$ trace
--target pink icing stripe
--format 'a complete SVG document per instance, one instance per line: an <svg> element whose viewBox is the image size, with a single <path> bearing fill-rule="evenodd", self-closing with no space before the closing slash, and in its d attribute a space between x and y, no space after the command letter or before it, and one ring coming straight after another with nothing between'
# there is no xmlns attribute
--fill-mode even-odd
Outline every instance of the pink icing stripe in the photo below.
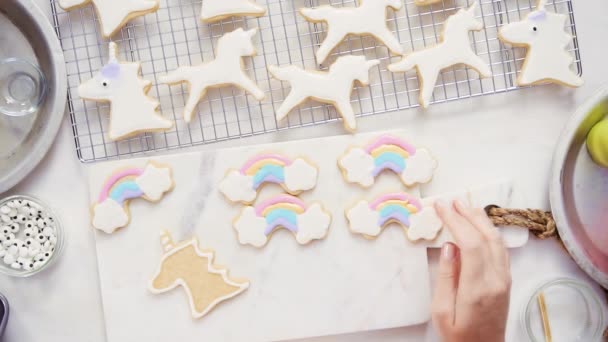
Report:
<svg viewBox="0 0 608 342"><path fill-rule="evenodd" d="M275 204L282 203L289 203L297 205L304 209L306 208L306 204L298 198L292 196L286 195L280 195L275 197L261 203L255 208L256 214L258 216L262 216L263 211L268 207Z"/></svg>
<svg viewBox="0 0 608 342"><path fill-rule="evenodd" d="M130 169L126 169L114 174L105 182L101 191L98 200L98 204L106 200L109 194L111 188L121 179L125 177L132 176L139 176L143 173L144 169L140 168L134 168Z"/></svg>
<svg viewBox="0 0 608 342"><path fill-rule="evenodd" d="M372 202L369 205L371 209L376 210L380 204L390 200L396 200L407 201L413 205L419 210L421 210L422 206L419 200L412 196L408 194L404 193L394 193L390 194L386 194L381 196L377 198Z"/></svg>
<svg viewBox="0 0 608 342"><path fill-rule="evenodd" d="M266 159L274 159L279 160L285 163L285 165L289 165L293 162L292 161L286 157L278 154L263 154L255 156L251 159L250 159L242 166L240 170L241 174L244 174L252 165L261 160Z"/></svg>
<svg viewBox="0 0 608 342"><path fill-rule="evenodd" d="M383 145L394 145L399 146L405 150L411 155L415 154L416 148L403 140L393 136L389 135L383 135L366 147L366 151L369 155L375 149Z"/></svg>

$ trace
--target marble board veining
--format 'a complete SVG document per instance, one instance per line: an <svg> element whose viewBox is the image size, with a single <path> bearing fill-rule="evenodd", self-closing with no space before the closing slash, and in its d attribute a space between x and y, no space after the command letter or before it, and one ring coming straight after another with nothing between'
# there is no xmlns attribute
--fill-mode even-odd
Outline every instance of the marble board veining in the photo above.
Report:
<svg viewBox="0 0 608 342"><path fill-rule="evenodd" d="M416 244L409 242L400 227L389 227L374 241L350 234L344 215L344 208L362 198L369 199L384 193L404 190L397 176L388 173L381 176L373 187L366 189L344 183L336 162L348 146L365 144L378 133L333 137L256 146L110 162L92 165L89 169L90 198L92 204L106 178L114 169L127 166L142 166L151 160L171 165L176 187L157 204L135 199L130 203L131 223L110 235L96 231L96 245L108 342L130 341L136 335L140 341L260 341L283 340L420 324L429 321L430 294L427 247L437 247L450 238L444 230L436 241ZM229 168L238 168L248 158L260 152L280 152L292 157L303 156L319 166L319 181L316 188L299 196L306 202L319 201L332 213L332 222L327 238L303 246L298 244L288 230L277 231L264 248L239 245L231 221L243 207L228 202L217 190L216 185ZM226 266L232 276L249 278L251 284L248 290L229 301L224 302L202 319L196 320L191 317L186 295L181 288L159 295L151 294L146 288L162 255L158 233L168 228L176 242L196 235L202 247L216 250L215 264ZM489 204L508 205L513 195L509 182L488 186L480 186L479 190L458 192L446 197L461 197L477 205ZM445 161L454 160L447 143L436 140L420 141L404 132L391 132L428 148L440 162L435 177L452 174L440 171ZM512 248L527 242L527 230L507 230L504 238ZM279 186L265 186L258 197L257 202L283 192ZM420 196L420 188L414 187L405 191Z"/></svg>

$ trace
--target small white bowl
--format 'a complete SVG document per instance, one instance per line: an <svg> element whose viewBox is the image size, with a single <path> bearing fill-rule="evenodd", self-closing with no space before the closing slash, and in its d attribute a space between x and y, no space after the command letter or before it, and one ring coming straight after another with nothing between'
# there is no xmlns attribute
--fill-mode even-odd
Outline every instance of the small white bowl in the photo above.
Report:
<svg viewBox="0 0 608 342"><path fill-rule="evenodd" d="M57 260L63 250L64 240L64 236L65 234L60 219L50 208L47 204L40 200L26 195L16 195L7 197L0 200L0 208L12 200L20 199L27 200L35 203L42 207L47 212L51 214L55 225L57 240L54 252L50 255L48 260L39 268L30 270L18 269L13 269L0 260L0 273L16 277L28 277L36 274L47 268Z"/></svg>

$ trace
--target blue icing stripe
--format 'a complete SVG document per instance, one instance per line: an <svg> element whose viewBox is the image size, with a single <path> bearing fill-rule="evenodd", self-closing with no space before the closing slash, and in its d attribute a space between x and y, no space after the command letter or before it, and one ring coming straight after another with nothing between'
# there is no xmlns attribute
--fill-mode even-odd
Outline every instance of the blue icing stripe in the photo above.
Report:
<svg viewBox="0 0 608 342"><path fill-rule="evenodd" d="M257 188L262 183L266 181L274 182L278 182L280 183L284 182L284 167L275 165L265 165L257 171L253 178L254 188Z"/></svg>
<svg viewBox="0 0 608 342"><path fill-rule="evenodd" d="M391 163L398 166L401 170L405 169L405 162L404 158L400 155L396 153L392 152L385 152L376 157L374 161L374 162L376 166L380 166L386 163Z"/></svg>
<svg viewBox="0 0 608 342"><path fill-rule="evenodd" d="M113 200L121 204L128 199L140 197L143 193L140 188L134 180L128 180L114 186L111 191L109 197Z"/></svg>
<svg viewBox="0 0 608 342"><path fill-rule="evenodd" d="M396 204L389 204L391 205L383 206L379 213L381 218L387 217L391 215L396 212L406 217L409 217L410 213L407 209L400 205Z"/></svg>
<svg viewBox="0 0 608 342"><path fill-rule="evenodd" d="M296 213L292 211L287 209L278 208L273 210L265 217L268 224L272 224L275 220L280 219L284 219L293 225L294 227L297 226L297 215Z"/></svg>

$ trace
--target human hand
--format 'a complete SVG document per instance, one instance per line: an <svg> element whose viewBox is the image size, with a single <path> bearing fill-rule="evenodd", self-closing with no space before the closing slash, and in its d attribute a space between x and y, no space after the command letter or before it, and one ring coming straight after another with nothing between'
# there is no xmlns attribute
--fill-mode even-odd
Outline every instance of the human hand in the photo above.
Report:
<svg viewBox="0 0 608 342"><path fill-rule="evenodd" d="M472 209L460 201L456 201L450 204L439 202L435 204L436 211L453 236L456 244L447 243L442 247L434 295L431 308L433 321L443 340L449 342L475 342L479 341L488 342L504 341L509 305L511 280L509 256L500 234L482 209Z"/></svg>

